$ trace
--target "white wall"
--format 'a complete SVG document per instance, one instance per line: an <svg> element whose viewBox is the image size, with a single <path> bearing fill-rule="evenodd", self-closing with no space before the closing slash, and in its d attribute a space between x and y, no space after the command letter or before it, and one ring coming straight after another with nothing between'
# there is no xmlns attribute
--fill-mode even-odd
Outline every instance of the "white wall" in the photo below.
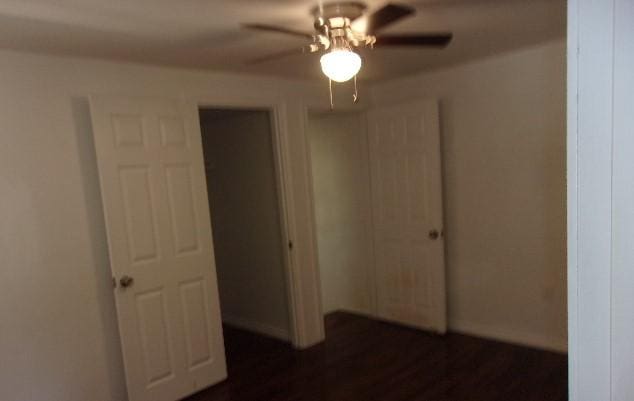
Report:
<svg viewBox="0 0 634 401"><path fill-rule="evenodd" d="M84 401L122 401L125 396L103 220L87 99L92 93L196 99L207 102L237 103L245 100L275 104L280 107L281 129L287 134L283 145L289 152L287 182L291 200L289 214L294 221L289 230L296 244L293 253L294 273L302 284L305 297L293 300L307 318L299 322L301 343L305 345L319 341L324 332L316 276L316 252L311 228L312 210L309 165L306 159L307 141L303 133L303 116L300 104L311 88L299 82L53 57L0 51L0 279L3 289L0 293L0 399L4 401L44 400Z"/></svg>
<svg viewBox="0 0 634 401"><path fill-rule="evenodd" d="M228 110L218 111L201 111L203 145L214 242L221 310L223 322L283 339L289 339L289 311L287 305L287 290L283 251L286 245L282 243L277 183L269 111Z"/></svg>
<svg viewBox="0 0 634 401"><path fill-rule="evenodd" d="M308 122L308 133L310 139L316 222L322 290L322 302L324 313L340 310L344 310L369 314L373 312L374 286L372 279L373 263L372 231L367 140L365 125L365 115L360 113L311 113Z"/></svg>
<svg viewBox="0 0 634 401"><path fill-rule="evenodd" d="M633 345L634 331L634 242L634 114L631 109L634 102L634 1L620 0L599 2L588 0L570 0L568 14L569 67L568 72L568 233L570 359L569 367L570 401L624 401L634 399L634 349Z"/></svg>
<svg viewBox="0 0 634 401"><path fill-rule="evenodd" d="M440 102L441 131L444 177L445 226L448 279L448 315L450 329L537 346L562 350L566 348L566 326L565 153L565 42L558 40L553 42L438 71L375 85L372 89L373 103L377 105L395 103L412 98L438 98Z"/></svg>

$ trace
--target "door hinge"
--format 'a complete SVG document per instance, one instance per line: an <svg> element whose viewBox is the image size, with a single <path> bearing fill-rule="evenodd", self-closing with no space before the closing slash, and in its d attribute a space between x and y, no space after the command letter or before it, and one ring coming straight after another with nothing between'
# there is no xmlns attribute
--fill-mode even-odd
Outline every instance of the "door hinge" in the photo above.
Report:
<svg viewBox="0 0 634 401"><path fill-rule="evenodd" d="M289 250L292 250L293 248L293 242L289 240L288 245Z"/></svg>

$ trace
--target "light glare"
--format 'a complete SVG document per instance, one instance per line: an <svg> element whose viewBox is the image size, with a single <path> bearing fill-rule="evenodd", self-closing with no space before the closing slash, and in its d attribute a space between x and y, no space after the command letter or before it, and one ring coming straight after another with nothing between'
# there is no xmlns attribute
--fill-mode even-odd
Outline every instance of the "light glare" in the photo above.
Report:
<svg viewBox="0 0 634 401"><path fill-rule="evenodd" d="M362 63L359 55L347 49L337 49L323 55L320 60L323 73L332 80L338 82L344 82L349 80L355 76L359 72Z"/></svg>

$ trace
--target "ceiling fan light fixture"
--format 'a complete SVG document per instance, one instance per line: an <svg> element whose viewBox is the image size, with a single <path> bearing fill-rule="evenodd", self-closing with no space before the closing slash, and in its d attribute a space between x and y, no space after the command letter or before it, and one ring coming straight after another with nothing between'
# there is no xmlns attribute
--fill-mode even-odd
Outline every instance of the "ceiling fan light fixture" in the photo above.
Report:
<svg viewBox="0 0 634 401"><path fill-rule="evenodd" d="M353 78L360 70L362 63L360 56L356 53L348 49L337 48L321 56L320 62L323 73L334 82L344 82Z"/></svg>

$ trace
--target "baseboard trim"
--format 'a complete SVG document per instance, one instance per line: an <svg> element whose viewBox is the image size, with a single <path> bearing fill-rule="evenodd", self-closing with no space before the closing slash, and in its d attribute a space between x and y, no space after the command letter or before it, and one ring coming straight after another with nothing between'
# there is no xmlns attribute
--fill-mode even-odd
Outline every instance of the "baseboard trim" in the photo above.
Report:
<svg viewBox="0 0 634 401"><path fill-rule="evenodd" d="M330 314L328 313L342 312L351 314L361 316L372 319L376 319L376 314L371 312L371 311L353 308L350 308L344 307L342 308L338 308L329 312L324 314L325 315Z"/></svg>
<svg viewBox="0 0 634 401"><path fill-rule="evenodd" d="M285 329L260 322L231 315L222 314L222 322L230 326L264 335L270 337L287 342L290 342L290 333L288 329Z"/></svg>
<svg viewBox="0 0 634 401"><path fill-rule="evenodd" d="M567 353L567 339L556 338L552 337L539 335L532 333L520 332L513 330L470 322L450 319L448 329L453 332L505 342L554 352Z"/></svg>
<svg viewBox="0 0 634 401"><path fill-rule="evenodd" d="M532 333L520 332L513 330L465 321L449 319L448 324L448 331L498 341L549 351L561 353L567 353L567 339L556 338L548 336L537 335ZM324 315L339 312L343 312L393 324L400 324L388 320L382 319L374 314L349 308L339 308ZM419 328L414 329L423 330Z"/></svg>

